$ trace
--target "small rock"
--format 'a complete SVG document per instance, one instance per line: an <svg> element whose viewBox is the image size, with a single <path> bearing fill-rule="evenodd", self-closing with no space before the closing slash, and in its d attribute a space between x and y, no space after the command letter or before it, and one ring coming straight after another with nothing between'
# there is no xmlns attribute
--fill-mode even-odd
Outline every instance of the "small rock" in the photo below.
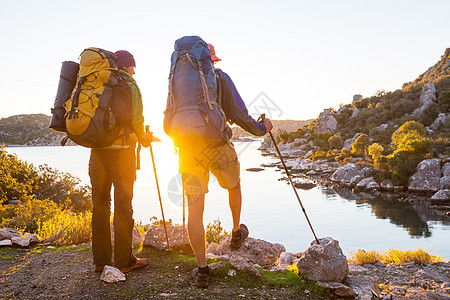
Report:
<svg viewBox="0 0 450 300"><path fill-rule="evenodd" d="M5 239L0 241L0 246L12 246L12 241L8 239Z"/></svg>
<svg viewBox="0 0 450 300"><path fill-rule="evenodd" d="M125 275L118 269L114 267L106 265L100 277L100 280L110 283L113 283L121 281L125 281L126 279Z"/></svg>
<svg viewBox="0 0 450 300"><path fill-rule="evenodd" d="M207 255L209 253L217 254L217 249L219 245L217 243L213 242L212 242L208 247L206 251Z"/></svg>
<svg viewBox="0 0 450 300"><path fill-rule="evenodd" d="M232 256L229 261L232 266L238 270L246 271L258 277L262 276L261 275L257 269L255 267L249 260L237 255L232 255Z"/></svg>
<svg viewBox="0 0 450 300"><path fill-rule="evenodd" d="M11 240L13 244L23 247L28 247L30 245L32 238L29 234L28 236L16 237L12 237Z"/></svg>
<svg viewBox="0 0 450 300"><path fill-rule="evenodd" d="M366 300L372 300L372 294L379 298L381 297L380 292L372 277L366 276L356 276L350 275L346 277L346 281L349 286L353 291L357 297L357 299Z"/></svg>
<svg viewBox="0 0 450 300"><path fill-rule="evenodd" d="M311 293L310 291L306 289L304 292L307 296L308 295Z"/></svg>
<svg viewBox="0 0 450 300"><path fill-rule="evenodd" d="M348 264L349 270L349 274L355 275L364 273L368 271L369 270L361 266L353 264Z"/></svg>
<svg viewBox="0 0 450 300"><path fill-rule="evenodd" d="M236 274L236 270L232 269L230 269L228 273L228 276L235 276Z"/></svg>
<svg viewBox="0 0 450 300"><path fill-rule="evenodd" d="M355 295L352 289L349 287L341 283L337 282L317 282L317 284L321 286L326 288L330 288L333 293L341 297L352 297Z"/></svg>
<svg viewBox="0 0 450 300"><path fill-rule="evenodd" d="M253 172L257 172L264 171L264 169L262 168L247 168L246 171Z"/></svg>

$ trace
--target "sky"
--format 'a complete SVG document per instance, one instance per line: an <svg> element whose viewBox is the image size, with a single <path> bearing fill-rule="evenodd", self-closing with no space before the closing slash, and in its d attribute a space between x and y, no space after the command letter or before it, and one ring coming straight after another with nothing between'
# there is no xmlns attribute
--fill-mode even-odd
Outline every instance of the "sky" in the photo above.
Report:
<svg viewBox="0 0 450 300"><path fill-rule="evenodd" d="M412 81L438 61L450 43L450 25L448 21L450 1L380 0L264 1L132 1L72 1L0 0L0 57L2 67L0 71L0 118L19 114L42 113L49 115L56 93L62 61L70 60L78 62L79 55L86 47L98 47L112 51L126 49L134 55L137 65L135 78L142 91L146 123L156 132L162 132L163 113L166 103L170 58L175 40L186 35L197 35L215 46L217 56L223 60L216 65L231 76L239 92L254 116L265 111L272 119L293 119L302 120L315 118L326 108L338 109L340 104L351 103L353 95L358 94L368 97L380 90L393 91L400 88L403 83Z"/></svg>

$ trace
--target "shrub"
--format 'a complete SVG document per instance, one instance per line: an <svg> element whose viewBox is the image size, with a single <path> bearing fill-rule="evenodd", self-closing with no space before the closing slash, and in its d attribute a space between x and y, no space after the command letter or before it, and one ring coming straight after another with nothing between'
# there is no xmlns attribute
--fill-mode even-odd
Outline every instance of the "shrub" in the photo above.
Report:
<svg viewBox="0 0 450 300"><path fill-rule="evenodd" d="M325 151L329 150L329 145L328 141L329 139L332 135L332 133L328 132L320 132L317 134L317 138L316 138L313 143L314 145L319 147L320 149Z"/></svg>
<svg viewBox="0 0 450 300"><path fill-rule="evenodd" d="M354 264L360 265L369 264L373 264L382 260L382 255L377 251L373 250L369 251L365 251L360 249L354 253L350 251L350 256L349 261Z"/></svg>
<svg viewBox="0 0 450 300"><path fill-rule="evenodd" d="M57 171L45 165L36 168L31 164L23 162L14 155L8 154L4 148L0 146L0 204L5 204L12 200L20 201L24 203L34 198L41 200L49 199L68 208L78 211L82 211L91 210L92 206L90 193L91 191L90 187L86 185L80 185L81 180L70 174Z"/></svg>
<svg viewBox="0 0 450 300"><path fill-rule="evenodd" d="M23 162L14 155L8 154L6 150L2 147L0 147L0 204L5 204L12 200L19 200L25 201L32 198L33 191L35 190L38 183L38 174L32 165Z"/></svg>
<svg viewBox="0 0 450 300"><path fill-rule="evenodd" d="M448 111L450 107L450 91L442 91L439 95L437 99L438 101L439 110L444 113L448 112Z"/></svg>
<svg viewBox="0 0 450 300"><path fill-rule="evenodd" d="M207 225L205 233L205 240L209 243L216 242L214 243L219 243L222 238L228 234L229 233L225 230L224 230L219 219L217 219Z"/></svg>
<svg viewBox="0 0 450 300"><path fill-rule="evenodd" d="M424 127L421 123L414 121L408 121L401 125L399 129L392 134L392 141L397 147L403 135L410 133L414 133L419 136L424 136L426 135L426 131Z"/></svg>
<svg viewBox="0 0 450 300"><path fill-rule="evenodd" d="M338 150L342 149L342 148L344 144L342 137L339 135L332 135L328 140L329 148L332 149L338 149Z"/></svg>
<svg viewBox="0 0 450 300"><path fill-rule="evenodd" d="M378 160L381 156L384 149L381 145L377 143L372 143L368 148L368 153L372 158L374 161Z"/></svg>
<svg viewBox="0 0 450 300"><path fill-rule="evenodd" d="M31 199L17 205L8 204L0 206L0 227L11 227L23 231L35 233L42 226L44 222L48 220L58 213L62 208L55 202L48 200L43 200Z"/></svg>
<svg viewBox="0 0 450 300"><path fill-rule="evenodd" d="M419 121L426 126L433 124L439 113L439 105L433 102L424 109L420 117Z"/></svg>
<svg viewBox="0 0 450 300"><path fill-rule="evenodd" d="M370 143L370 139L369 138L366 134L363 134L359 136L358 137L352 145L352 153L359 155L361 155L365 154Z"/></svg>
<svg viewBox="0 0 450 300"><path fill-rule="evenodd" d="M42 226L38 229L38 233L43 240L44 243L49 243L55 245L69 245L85 243L90 241L92 236L92 227L91 225L92 213L88 211L76 213L66 210L61 210L50 219L42 223Z"/></svg>
<svg viewBox="0 0 450 300"><path fill-rule="evenodd" d="M50 200L40 200L32 199L21 204L15 205L8 204L0 206L0 227L11 227L19 230L37 234L46 242L52 244L61 245L76 244L88 242L91 238L91 220L92 214L89 212L84 212L74 213L58 204Z"/></svg>
<svg viewBox="0 0 450 300"><path fill-rule="evenodd" d="M150 223L153 225L159 226L163 226L164 225L164 221L162 219L158 219L156 216L152 216L150 219ZM173 224L173 220L171 219L167 220L169 221L165 221L165 225L168 226L174 225Z"/></svg>
<svg viewBox="0 0 450 300"><path fill-rule="evenodd" d="M372 250L367 252L363 250L359 250L354 253L350 252L350 256L349 260L351 263L360 265L367 264L372 264L376 262L390 263L394 263L399 264L410 261L413 261L418 264L442 262L444 259L440 256L436 256L429 253L425 251L420 248L414 250L407 250L389 249L388 251L384 251L381 255L378 251Z"/></svg>
<svg viewBox="0 0 450 300"><path fill-rule="evenodd" d="M383 251L382 262L387 263L393 263L400 264L409 261L413 261L418 264L442 262L443 258L440 256L436 256L429 253L425 251L420 248L414 250L406 250L390 249L384 252Z"/></svg>

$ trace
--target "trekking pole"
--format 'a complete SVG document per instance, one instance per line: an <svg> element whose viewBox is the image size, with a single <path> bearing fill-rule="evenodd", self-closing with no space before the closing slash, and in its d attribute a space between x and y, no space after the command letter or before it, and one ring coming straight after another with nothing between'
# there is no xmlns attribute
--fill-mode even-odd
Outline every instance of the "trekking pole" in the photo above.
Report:
<svg viewBox="0 0 450 300"><path fill-rule="evenodd" d="M162 202L160 190L157 175L154 157L152 148L152 144L150 142L150 147L149 145L152 160L153 168L155 176L156 183L159 199L162 216L164 228L166 239L167 245L167 249L170 249L168 236L167 232L165 219L164 215ZM149 133L149 125L146 125L145 128L146 133Z"/></svg>
<svg viewBox="0 0 450 300"><path fill-rule="evenodd" d="M183 211L183 232L182 230L183 236L183 252L185 249L185 198L184 183L182 183L182 191Z"/></svg>
<svg viewBox="0 0 450 300"><path fill-rule="evenodd" d="M303 205L295 187L292 180L280 151L276 143L272 133L273 132L269 131L269 135L275 148L278 155L281 161L288 178L289 181L291 185L294 190L296 196L304 214L311 230L318 245L320 245L319 241L316 235L308 217L305 209ZM258 122L262 123L263 122L265 118L265 114L260 114L262 115L258 118Z"/></svg>

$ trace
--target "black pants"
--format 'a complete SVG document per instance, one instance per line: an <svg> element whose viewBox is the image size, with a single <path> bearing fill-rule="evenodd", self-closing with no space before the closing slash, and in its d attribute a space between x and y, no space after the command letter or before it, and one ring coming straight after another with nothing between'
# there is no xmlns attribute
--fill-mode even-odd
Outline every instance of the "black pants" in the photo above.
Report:
<svg viewBox="0 0 450 300"><path fill-rule="evenodd" d="M93 211L92 218L92 248L95 265L111 265L112 261L112 248L110 222L111 190L112 185L114 185L114 258L115 266L119 268L129 266L137 260L132 253L132 233L134 225L132 204L133 192L133 188L136 172L136 164L134 148L128 149L92 149L89 164L89 172L92 188Z"/></svg>

